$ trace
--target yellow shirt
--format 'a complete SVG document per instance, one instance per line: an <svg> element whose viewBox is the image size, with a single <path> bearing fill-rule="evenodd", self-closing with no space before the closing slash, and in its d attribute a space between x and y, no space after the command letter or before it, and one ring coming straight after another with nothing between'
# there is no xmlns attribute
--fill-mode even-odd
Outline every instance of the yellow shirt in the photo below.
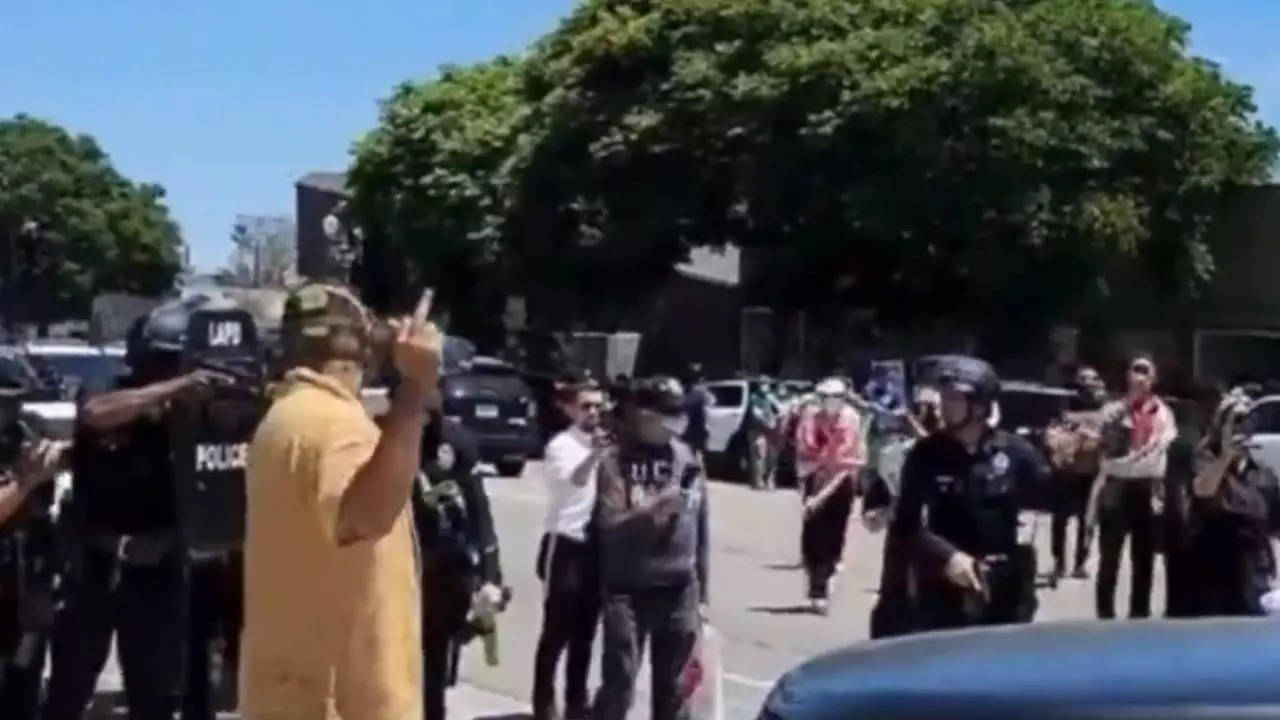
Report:
<svg viewBox="0 0 1280 720"><path fill-rule="evenodd" d="M244 556L244 621L241 668L241 711L246 720L417 720L422 717L422 661L418 572L410 511L407 506L386 537L339 547L335 541L339 501L358 470L370 457L381 435L355 395L334 380L303 368L289 372L250 446L246 486L247 516Z"/></svg>

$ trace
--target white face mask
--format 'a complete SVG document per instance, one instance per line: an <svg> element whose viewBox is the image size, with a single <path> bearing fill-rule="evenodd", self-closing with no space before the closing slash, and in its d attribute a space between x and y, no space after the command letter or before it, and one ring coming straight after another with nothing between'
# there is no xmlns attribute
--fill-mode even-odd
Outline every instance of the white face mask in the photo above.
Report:
<svg viewBox="0 0 1280 720"><path fill-rule="evenodd" d="M821 405L823 412L829 415L835 415L840 413L844 406L844 402L842 399L833 397L822 398Z"/></svg>

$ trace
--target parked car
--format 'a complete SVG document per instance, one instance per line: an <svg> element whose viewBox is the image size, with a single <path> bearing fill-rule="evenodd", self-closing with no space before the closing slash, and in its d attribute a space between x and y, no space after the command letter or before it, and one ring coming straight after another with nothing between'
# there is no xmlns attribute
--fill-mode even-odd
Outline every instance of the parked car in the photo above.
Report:
<svg viewBox="0 0 1280 720"><path fill-rule="evenodd" d="M1030 440L1038 447L1044 447L1042 442L1045 429L1068 410L1073 394L1070 390L1033 381L1010 380L1002 382L998 400L999 416L998 426L1005 431L1022 435Z"/></svg>
<svg viewBox="0 0 1280 720"><path fill-rule="evenodd" d="M1251 456L1260 464L1280 475L1280 395L1267 395L1257 400L1252 404L1249 416L1252 433L1248 446Z"/></svg>
<svg viewBox="0 0 1280 720"><path fill-rule="evenodd" d="M707 451L712 472L727 479L746 480L749 474L749 450L745 430L749 400L752 392L758 389L760 383L753 379L734 379L707 382L705 386L712 398L706 409L707 441Z"/></svg>
<svg viewBox="0 0 1280 720"><path fill-rule="evenodd" d="M125 350L122 345L100 346L77 342L61 341L27 343L22 349L31 364L46 383L61 389L67 399L74 400L81 388L91 391L100 391L112 387L118 377L126 373Z"/></svg>
<svg viewBox="0 0 1280 720"><path fill-rule="evenodd" d="M498 359L482 356L474 356L455 371L444 375L441 380L442 403L445 416L469 429L477 440L481 461L493 463L500 474L506 476L520 476L527 460L539 451L539 435L537 424L538 407L530 387L514 367Z"/></svg>
<svg viewBox="0 0 1280 720"><path fill-rule="evenodd" d="M1215 720L1280 717L1280 686L1274 679L1274 661L1280 657L1280 637L1273 619L1214 619L1190 621L1157 620L1125 623L1074 622L998 627L923 634L857 645L810 660L782 677L769 694L757 720L937 720L941 718L1003 720L1052 717L1056 720L1179 719Z"/></svg>

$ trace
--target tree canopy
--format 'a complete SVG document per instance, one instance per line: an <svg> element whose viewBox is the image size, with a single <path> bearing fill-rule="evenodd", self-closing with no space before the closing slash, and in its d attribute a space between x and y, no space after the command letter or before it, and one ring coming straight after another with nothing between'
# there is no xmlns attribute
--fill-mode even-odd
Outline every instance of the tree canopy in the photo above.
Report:
<svg viewBox="0 0 1280 720"><path fill-rule="evenodd" d="M503 173L514 128L525 112L515 60L500 59L467 68L445 67L436 80L419 84L403 83L383 105L380 126L358 141L347 181L352 193L350 210L365 236L377 241L367 246L382 249L381 256L361 258L366 271L396 267L395 275L408 287L426 282L437 288L441 303L463 307L474 295L477 283L502 259L502 229L506 215ZM403 257L412 261L407 269L395 259Z"/></svg>
<svg viewBox="0 0 1280 720"><path fill-rule="evenodd" d="M170 288L182 264L183 247L177 227L163 202L164 190L158 185L133 182L121 175L91 136L74 136L58 126L20 114L10 120L0 120L0 260L4 260L0 282L14 281L9 296L31 299L13 308L20 319L39 322L87 312L92 298L100 292L115 291L152 295Z"/></svg>
<svg viewBox="0 0 1280 720"><path fill-rule="evenodd" d="M1031 326L1105 292L1107 275L1120 267L1145 270L1172 297L1192 296L1213 271L1206 229L1222 190L1268 177L1277 153L1276 134L1256 121L1251 91L1187 52L1188 25L1144 0L589 0L523 57L444 73L434 81L402 87L384 108L382 124L358 145L351 181L358 197L397 198L390 206L364 205L395 226L394 236L416 257L454 251L468 258L502 259L510 282L609 293L633 300L693 247L729 243L764 249L770 263L752 290L770 302L807 306L833 302L873 307L898 320L941 313L971 322L1008 307Z"/></svg>

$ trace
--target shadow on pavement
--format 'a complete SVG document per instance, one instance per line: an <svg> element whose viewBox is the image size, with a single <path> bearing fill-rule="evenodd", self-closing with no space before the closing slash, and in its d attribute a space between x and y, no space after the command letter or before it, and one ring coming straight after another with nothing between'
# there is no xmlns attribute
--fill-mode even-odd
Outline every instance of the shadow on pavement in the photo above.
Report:
<svg viewBox="0 0 1280 720"><path fill-rule="evenodd" d="M749 612L765 613L775 615L796 615L815 614L810 605L806 604L801 605L781 606L756 606L747 608Z"/></svg>
<svg viewBox="0 0 1280 720"><path fill-rule="evenodd" d="M771 563L764 565L765 569L781 571L791 571L803 569L803 564L798 562L794 563Z"/></svg>

